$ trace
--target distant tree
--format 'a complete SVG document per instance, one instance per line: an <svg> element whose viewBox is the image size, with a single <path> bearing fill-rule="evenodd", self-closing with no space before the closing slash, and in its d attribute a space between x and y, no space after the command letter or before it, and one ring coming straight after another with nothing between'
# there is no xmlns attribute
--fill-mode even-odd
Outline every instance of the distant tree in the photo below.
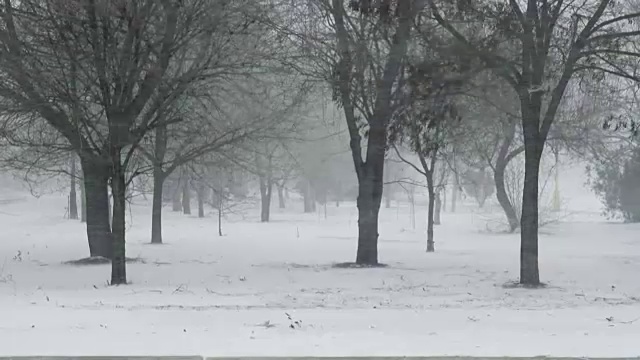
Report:
<svg viewBox="0 0 640 360"><path fill-rule="evenodd" d="M618 149L610 151L610 156L604 157L590 167L591 173L590 180L590 184L594 191L600 198L604 206L604 212L611 218L622 218L625 222L640 223L640 148L636 146L632 149L626 150L622 147Z"/></svg>

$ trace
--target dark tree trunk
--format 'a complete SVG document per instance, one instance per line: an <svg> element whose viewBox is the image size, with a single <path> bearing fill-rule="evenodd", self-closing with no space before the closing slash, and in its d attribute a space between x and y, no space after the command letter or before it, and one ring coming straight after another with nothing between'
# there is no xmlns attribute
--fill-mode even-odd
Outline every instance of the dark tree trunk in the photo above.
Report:
<svg viewBox="0 0 640 360"><path fill-rule="evenodd" d="M78 219L77 197L76 190L76 178L77 174L76 163L76 152L72 152L70 155L70 173L71 177L70 182L69 207L69 218L76 220ZM77 68L75 62L72 61L70 68L71 81L69 83L72 96L74 99L77 94ZM79 113L77 104L74 101L74 106L72 106L72 114L73 120L77 123L79 119L78 116Z"/></svg>
<svg viewBox="0 0 640 360"><path fill-rule="evenodd" d="M83 169L87 219L87 233L89 245L90 256L99 256L107 258L112 258L113 241L109 216L110 211L109 206L109 168L95 163L101 160L90 158L82 160L81 164Z"/></svg>
<svg viewBox="0 0 640 360"><path fill-rule="evenodd" d="M72 219L77 220L78 218L77 195L76 190L76 178L77 174L76 167L76 161L75 157L76 155L75 153L71 155L70 168L70 182L69 205L69 218Z"/></svg>
<svg viewBox="0 0 640 360"><path fill-rule="evenodd" d="M113 251L111 280L111 285L119 285L127 283L126 276L126 246L125 229L126 194L125 173L120 162L121 154L121 150L117 148L112 150L112 158L115 159L113 169L113 174L111 182L111 186L113 198L113 216L112 220L113 240Z"/></svg>
<svg viewBox="0 0 640 360"><path fill-rule="evenodd" d="M357 202L359 213L358 228L359 226L358 246L357 250L356 263L366 265L378 265L378 218L383 195L384 163L386 140L386 128L371 127L368 140L367 157L367 161L363 164L359 181L359 192Z"/></svg>
<svg viewBox="0 0 640 360"><path fill-rule="evenodd" d="M86 223L87 214L86 197L85 193L86 193L85 189L84 180L84 175L80 180L80 189L81 193L80 197L81 207L81 221L82 223Z"/></svg>
<svg viewBox="0 0 640 360"><path fill-rule="evenodd" d="M382 199L384 174L384 161L387 142L387 127L392 115L391 105L393 88L401 69L403 59L406 55L413 21L413 9L410 1L398 1L396 11L399 19L397 23L387 58L384 62L382 74L376 81L376 90L372 116L367 119L369 127L366 154L363 160L360 131L352 96L351 75L353 68L352 51L343 11L344 1L332 0L334 8L333 14L339 59L335 69L338 76L334 84L337 84L350 136L350 148L358 180L358 196L357 203L359 215L358 226L359 230L356 263L363 265L378 265L378 216Z"/></svg>
<svg viewBox="0 0 640 360"><path fill-rule="evenodd" d="M187 179L184 183L182 195L182 205L183 213L186 215L191 215L191 206L190 189L189 182Z"/></svg>
<svg viewBox="0 0 640 360"><path fill-rule="evenodd" d="M434 216L436 197L434 184L433 177L433 170L425 170L425 175L427 182L428 195L429 195L428 203L427 224L427 252L435 252L434 237Z"/></svg>
<svg viewBox="0 0 640 360"><path fill-rule="evenodd" d="M206 190L204 186L205 185L199 184L198 187L197 192L198 212L198 217L200 218L204 218L205 216L204 206L206 194Z"/></svg>
<svg viewBox="0 0 640 360"><path fill-rule="evenodd" d="M441 198L440 191L437 191L435 195L435 200L434 221L434 225L440 225L441 223L441 217L442 203Z"/></svg>
<svg viewBox="0 0 640 360"><path fill-rule="evenodd" d="M163 187L166 176L161 167L156 165L153 172L153 188L152 211L152 220L151 243L154 244L163 244L162 233L162 216L163 194Z"/></svg>
<svg viewBox="0 0 640 360"><path fill-rule="evenodd" d="M270 210L272 191L273 186L272 182L268 177L264 176L260 176L259 183L260 181L261 206L261 222L270 222Z"/></svg>
<svg viewBox="0 0 640 360"><path fill-rule="evenodd" d="M522 212L520 222L521 238L520 261L520 284L527 286L539 286L540 282L538 258L538 202L540 161L544 145L545 135L540 134L540 119L542 104L542 93L535 93L530 96L521 98L522 125L524 138L525 170L522 203Z"/></svg>
<svg viewBox="0 0 640 360"><path fill-rule="evenodd" d="M223 235L222 229L223 211L223 207L224 205L222 196L219 196L217 205L218 209L218 235L222 237Z"/></svg>
<svg viewBox="0 0 640 360"><path fill-rule="evenodd" d="M359 181L359 191L357 203L359 217L358 222L358 243L356 261L357 264L370 265L378 265L378 251L377 246L379 234L378 231L378 218L381 199L381 189L376 204L375 186L376 188L375 179L373 174L368 174Z"/></svg>
<svg viewBox="0 0 640 360"><path fill-rule="evenodd" d="M525 152L525 174L522 203L521 232L520 271L520 283L525 285L536 286L540 284L538 261L538 204L540 156L535 146L530 150L528 146Z"/></svg>
<svg viewBox="0 0 640 360"><path fill-rule="evenodd" d="M279 207L280 209L284 209L286 208L285 193L285 189L284 185L279 185L277 186L278 196L278 201Z"/></svg>

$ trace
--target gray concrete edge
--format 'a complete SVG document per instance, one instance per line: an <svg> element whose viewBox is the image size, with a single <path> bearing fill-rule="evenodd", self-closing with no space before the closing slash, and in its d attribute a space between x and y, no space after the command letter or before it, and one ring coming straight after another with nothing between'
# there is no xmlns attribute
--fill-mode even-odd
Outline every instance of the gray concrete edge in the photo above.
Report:
<svg viewBox="0 0 640 360"><path fill-rule="evenodd" d="M224 356L216 357L190 356L0 356L0 360L640 360L640 357L613 357L609 358L599 357L548 357L544 356L536 357L483 357L461 356L437 356L415 357L414 356L404 357L400 356L396 357L359 356L331 357L281 357L277 356L261 357L228 357Z"/></svg>

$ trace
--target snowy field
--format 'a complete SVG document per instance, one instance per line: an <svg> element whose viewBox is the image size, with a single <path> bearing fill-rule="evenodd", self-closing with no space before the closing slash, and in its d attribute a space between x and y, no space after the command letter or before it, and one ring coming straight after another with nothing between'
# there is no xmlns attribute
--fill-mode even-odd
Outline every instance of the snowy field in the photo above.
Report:
<svg viewBox="0 0 640 360"><path fill-rule="evenodd" d="M416 230L412 228L407 203L381 211L380 260L389 267L377 269L336 269L331 264L355 260L357 214L353 203L327 207L327 214L302 214L300 203L293 203L285 210L274 209L271 224L258 223L258 210L247 211L244 218L235 216L224 225L225 236L219 238L214 213L203 219L176 214L164 207L164 246L146 245L150 238L150 204L138 198L131 208L127 253L142 260L128 265L129 286L108 287L109 265L73 266L63 262L88 256L83 223L63 219L67 195L49 194L38 199L18 190L8 190L0 198L0 355L194 355L217 356L353 355L602 356L638 356L640 350L640 226L611 223L598 216L598 203L581 185L585 176L575 171L563 181L563 194L571 216L541 229L541 277L549 286L539 291L505 287L518 278L519 236L487 232L486 218L500 215L477 212L469 204L455 213L443 213L443 225L436 227L436 253L428 254L424 251L425 206L418 206Z"/></svg>

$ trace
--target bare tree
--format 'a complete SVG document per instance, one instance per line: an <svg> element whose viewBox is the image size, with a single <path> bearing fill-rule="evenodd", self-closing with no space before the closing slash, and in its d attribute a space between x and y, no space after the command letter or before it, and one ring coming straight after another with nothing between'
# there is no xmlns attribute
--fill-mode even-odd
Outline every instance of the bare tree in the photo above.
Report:
<svg viewBox="0 0 640 360"><path fill-rule="evenodd" d="M626 5L618 6L616 1L604 0L585 2L559 0L539 1L535 0L500 2L469 1L463 2L454 10L436 0L428 0L434 18L451 36L453 40L464 48L467 55L479 59L510 85L520 101L520 114L524 137L525 175L522 205L520 269L520 283L526 286L540 286L538 262L538 189L540 161L548 135L567 87L576 73L585 72L636 79L627 65L639 56L632 46L640 33L632 24L640 14ZM466 29L453 21L454 16L466 17ZM474 31L481 27L487 31ZM469 24L477 25L474 29Z"/></svg>
<svg viewBox="0 0 640 360"><path fill-rule="evenodd" d="M218 33L228 34L240 24L250 23L252 19L243 16L248 2L214 3L196 0L176 2L170 1L129 1L117 2L80 0L68 1L5 1L2 7L2 36L3 54L0 69L3 73L2 93L17 110L37 114L66 138L80 157L85 181L88 232L97 231L108 233L108 220L95 222L90 218L108 216L108 211L94 209L108 203L106 185L110 185L113 196L113 215L111 227L113 239L111 285L126 284L125 249L125 209L126 187L136 172L129 173L129 166L143 138L156 127L174 121L157 116L189 90L215 76L218 38L212 35ZM89 201L92 196L100 197L100 201Z"/></svg>
<svg viewBox="0 0 640 360"><path fill-rule="evenodd" d="M235 83L238 77L250 76L251 68L233 69L231 65L217 65L227 72L238 72L221 78L217 84L197 94L189 94L181 99L179 104L160 115L166 118L181 119L179 123L159 126L141 144L140 150L152 167L153 183L152 228L151 243L158 244L162 243L162 200L165 181L179 169L188 167L188 165L209 154L225 150L269 131L277 121L278 112L274 113L268 109L258 106L250 110L234 110L242 107L247 103L258 103L259 92L252 93ZM184 199L184 188L186 180L181 173L174 181L173 211L184 210L180 199ZM257 66L261 58L257 58L252 66ZM222 82L229 84L223 88ZM263 112L258 115L258 110ZM178 187L183 191L177 191Z"/></svg>
<svg viewBox="0 0 640 360"><path fill-rule="evenodd" d="M358 183L358 245L356 259L356 264L374 266L378 264L378 216L383 193L384 173L384 161L387 143L387 128L394 112L394 100L397 94L398 81L407 52L411 31L416 13L420 11L419 1L402 1L394 2L386 1L375 3L364 1L325 0L313 0L308 2L312 10L310 15L298 17L300 24L295 24L294 31L302 51L315 61L311 69L303 64L298 66L301 71L328 81L334 91L334 98L343 110L350 138L349 143ZM363 141L366 137L366 151ZM328 18L328 22L324 21L324 15Z"/></svg>

